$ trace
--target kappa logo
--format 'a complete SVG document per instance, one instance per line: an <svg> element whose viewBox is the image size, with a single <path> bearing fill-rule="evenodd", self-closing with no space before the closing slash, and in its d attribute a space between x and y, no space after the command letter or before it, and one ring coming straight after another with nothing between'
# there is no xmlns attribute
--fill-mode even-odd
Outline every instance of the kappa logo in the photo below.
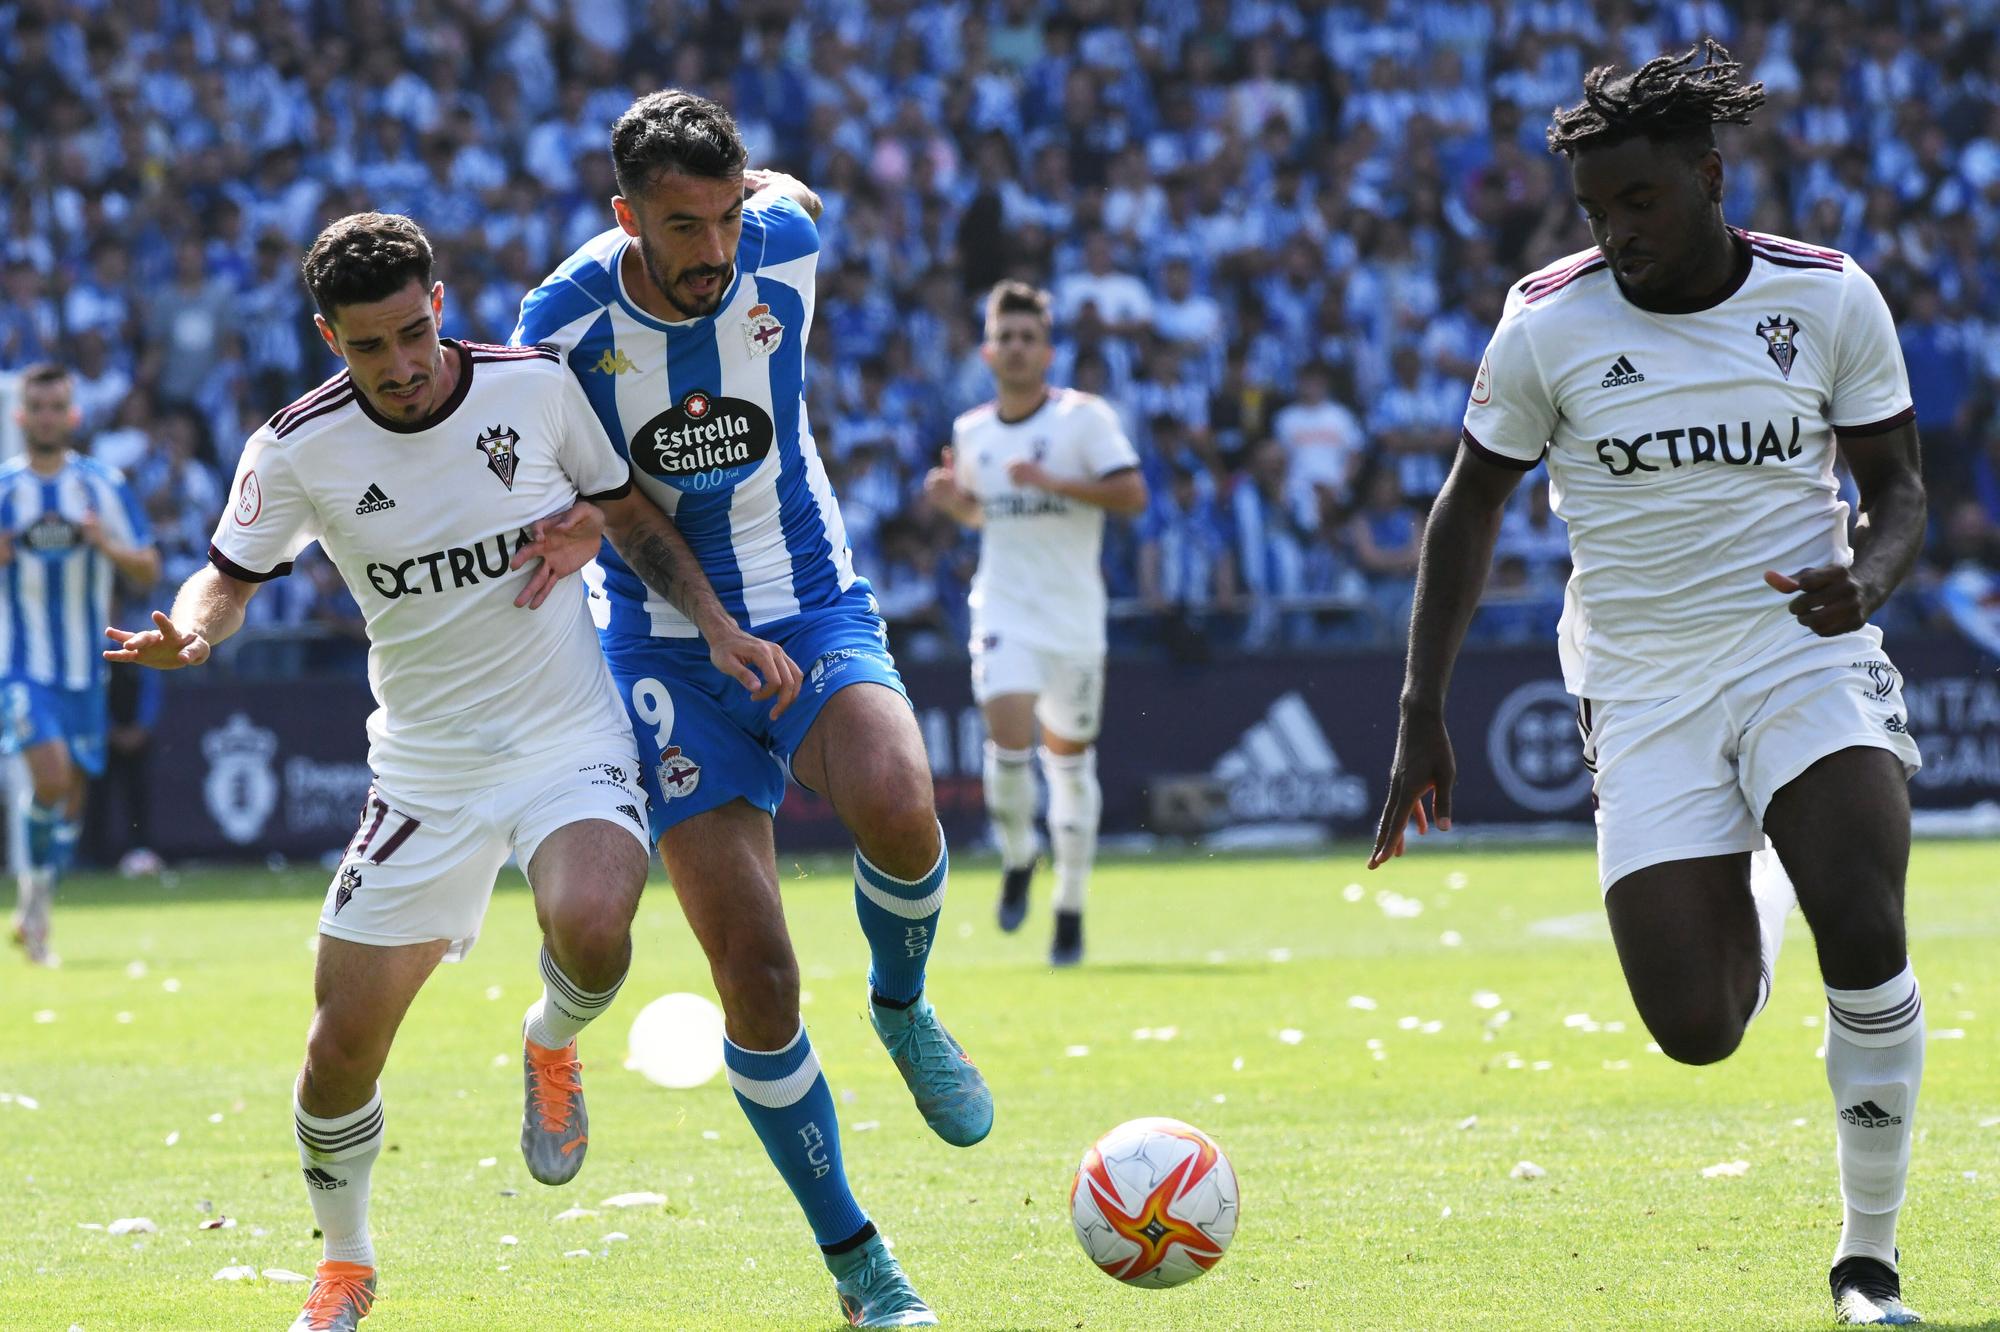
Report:
<svg viewBox="0 0 2000 1332"><path fill-rule="evenodd" d="M768 304L760 303L749 308L742 330L750 353L754 358L768 356L777 349L783 340L784 327L771 312Z"/></svg>
<svg viewBox="0 0 2000 1332"><path fill-rule="evenodd" d="M357 865L350 864L342 868L339 876L334 899L334 914L338 915L343 908L351 901L355 893L362 885L360 869Z"/></svg>
<svg viewBox="0 0 2000 1332"><path fill-rule="evenodd" d="M691 795L697 789L701 770L698 764L682 752L679 746L668 746L663 752L657 770L657 780L664 801Z"/></svg>
<svg viewBox="0 0 2000 1332"><path fill-rule="evenodd" d="M479 434L474 446L485 455L488 467L511 493L518 460L517 446L520 438L515 430L503 425L497 425Z"/></svg>
<svg viewBox="0 0 2000 1332"><path fill-rule="evenodd" d="M603 374L614 375L637 371L638 367L632 362L623 350L606 349L597 361L587 367L590 371Z"/></svg>
<svg viewBox="0 0 2000 1332"><path fill-rule="evenodd" d="M1358 819L1369 810L1366 781L1344 771L1323 729L1303 695L1294 690L1281 696L1212 767L1212 776L1225 786L1230 816L1242 821Z"/></svg>
<svg viewBox="0 0 2000 1332"><path fill-rule="evenodd" d="M1643 373L1639 372L1627 356L1621 355L1610 367L1601 382L1601 387L1609 388L1644 382L1646 377Z"/></svg>
<svg viewBox="0 0 2000 1332"><path fill-rule="evenodd" d="M1787 381L1795 359L1799 327L1796 322L1784 315L1774 315L1756 326L1756 333L1766 341L1768 353Z"/></svg>
<svg viewBox="0 0 2000 1332"><path fill-rule="evenodd" d="M389 498L378 484L371 483L353 511L358 515L366 515L394 508L397 502Z"/></svg>

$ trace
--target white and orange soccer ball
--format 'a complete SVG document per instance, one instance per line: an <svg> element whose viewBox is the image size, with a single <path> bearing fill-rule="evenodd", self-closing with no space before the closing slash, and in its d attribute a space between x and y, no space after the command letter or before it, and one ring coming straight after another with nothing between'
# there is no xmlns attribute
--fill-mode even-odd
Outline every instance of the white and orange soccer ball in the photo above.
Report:
<svg viewBox="0 0 2000 1332"><path fill-rule="evenodd" d="M1071 1220L1085 1253L1102 1271L1126 1283L1147 1288L1169 1288L1192 1280L1218 1263L1237 1229L1239 1197L1235 1171L1216 1143L1203 1132L1179 1120L1155 1117L1128 1121L1105 1134L1085 1153L1071 1188Z"/></svg>

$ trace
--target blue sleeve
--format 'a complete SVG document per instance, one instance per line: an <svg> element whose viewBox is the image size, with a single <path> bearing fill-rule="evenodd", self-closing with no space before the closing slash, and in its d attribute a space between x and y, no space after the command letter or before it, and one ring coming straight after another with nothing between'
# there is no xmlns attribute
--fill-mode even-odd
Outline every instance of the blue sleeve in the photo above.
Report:
<svg viewBox="0 0 2000 1332"><path fill-rule="evenodd" d="M800 204L788 197L781 196L754 209L745 208L739 254L754 261L744 265L748 271L757 272L818 252L820 245L816 225Z"/></svg>
<svg viewBox="0 0 2000 1332"><path fill-rule="evenodd" d="M104 483L112 491L131 531L132 544L140 548L153 545L153 538L143 506L139 502L132 487L121 477L114 473L104 477Z"/></svg>
<svg viewBox="0 0 2000 1332"><path fill-rule="evenodd" d="M571 326L603 309L608 303L570 272L566 270L552 276L524 296L517 324L509 338L509 345L518 346L551 343L566 351L570 340L559 336ZM605 277L600 271L592 276L600 280L589 285L603 285Z"/></svg>

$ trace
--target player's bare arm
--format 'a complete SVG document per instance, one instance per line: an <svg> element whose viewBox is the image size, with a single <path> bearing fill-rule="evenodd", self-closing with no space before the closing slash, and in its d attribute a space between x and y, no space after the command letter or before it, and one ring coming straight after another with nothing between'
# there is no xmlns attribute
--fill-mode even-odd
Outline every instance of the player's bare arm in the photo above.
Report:
<svg viewBox="0 0 2000 1332"><path fill-rule="evenodd" d="M85 514L80 525L84 540L110 561L119 575L136 589L150 588L158 579L162 568L159 551L153 546L127 546L116 540L104 527L94 511Z"/></svg>
<svg viewBox="0 0 2000 1332"><path fill-rule="evenodd" d="M212 646L230 637L242 627L245 610L260 584L238 580L209 565L191 575L178 591L170 613L152 612L153 629L129 631L107 626L106 636L119 646L103 651L104 660L167 670L199 665L209 659Z"/></svg>
<svg viewBox="0 0 2000 1332"><path fill-rule="evenodd" d="M1413 816L1420 834L1426 833L1433 818L1440 828L1449 829L1455 763L1443 715L1451 672L1483 590L1505 505L1524 473L1484 459L1471 449L1461 446L1451 472L1434 505L1424 537L1416 581L1404 685L1399 702L1398 738L1385 802L1369 864L1371 870L1403 852L1406 827ZM1431 797L1432 812L1426 815L1424 796Z"/></svg>
<svg viewBox="0 0 2000 1332"><path fill-rule="evenodd" d="M538 610L560 580L583 569L598 553L606 524L602 510L589 501L579 499L566 509L530 526L531 541L517 550L509 567L516 570L538 560L534 573L515 600L515 606Z"/></svg>
<svg viewBox="0 0 2000 1332"><path fill-rule="evenodd" d="M1144 512L1148 502L1148 495L1143 476L1137 468L1123 468L1101 477L1090 479L1067 479L1054 476L1038 462L1023 459L1009 465L1008 474L1014 485L1039 489L1123 516L1135 516Z"/></svg>
<svg viewBox="0 0 2000 1332"><path fill-rule="evenodd" d="M636 489L615 500L601 501L607 536L623 560L647 586L664 597L694 623L709 646L712 665L749 689L754 700L774 699L771 717L780 716L796 698L804 675L781 647L745 632L722 605L692 549L667 516Z"/></svg>
<svg viewBox="0 0 2000 1332"><path fill-rule="evenodd" d="M929 470L924 478L923 493L929 503L962 526L976 528L983 524L983 510L977 497L958 483L956 470L954 450L948 445L943 449L939 465Z"/></svg>
<svg viewBox="0 0 2000 1332"><path fill-rule="evenodd" d="M1880 435L1841 438L1838 445L1859 489L1860 515L1853 537L1855 556L1851 566L1832 565L1786 573L1767 570L1764 581L1780 593L1795 594L1787 607L1802 624L1824 638L1860 629L1910 573L1922 549L1927 515L1916 423L1912 420Z"/></svg>
<svg viewBox="0 0 2000 1332"><path fill-rule="evenodd" d="M766 169L746 169L743 174L747 206L779 197L787 197L799 204L816 223L822 212L822 203L817 194L798 179L782 172Z"/></svg>

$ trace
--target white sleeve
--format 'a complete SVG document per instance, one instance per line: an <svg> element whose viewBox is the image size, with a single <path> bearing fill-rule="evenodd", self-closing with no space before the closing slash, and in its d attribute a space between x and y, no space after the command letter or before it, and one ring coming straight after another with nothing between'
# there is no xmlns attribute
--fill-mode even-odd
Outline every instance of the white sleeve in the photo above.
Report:
<svg viewBox="0 0 2000 1332"><path fill-rule="evenodd" d="M968 494L977 495L977 466L975 454L967 439L967 429L964 418L955 419L952 428L953 471L955 483Z"/></svg>
<svg viewBox="0 0 2000 1332"><path fill-rule="evenodd" d="M290 456L265 429L260 429L248 442L239 461L230 508L221 515L211 540L209 559L222 572L243 582L262 582L289 574L296 554L320 536L319 514L300 483Z"/></svg>
<svg viewBox="0 0 2000 1332"><path fill-rule="evenodd" d="M1089 479L1097 479L1138 466L1140 461L1136 450L1126 435L1117 415L1110 405L1095 396L1084 395L1084 408L1077 416L1078 428L1074 441L1077 457Z"/></svg>
<svg viewBox="0 0 2000 1332"><path fill-rule="evenodd" d="M1558 414L1536 361L1516 293L1489 343L1472 386L1463 425L1463 442L1490 462L1526 471L1541 459L1554 432Z"/></svg>
<svg viewBox="0 0 2000 1332"><path fill-rule="evenodd" d="M562 384L557 405L557 457L559 465L584 500L615 499L626 493L632 485L630 465L609 436L574 374L565 366L557 368Z"/></svg>
<svg viewBox="0 0 2000 1332"><path fill-rule="evenodd" d="M1891 314L1874 280L1850 258L1843 269L1841 310L1834 326L1827 419L1837 432L1862 435L1881 432L1903 423L1913 416L1913 402L1902 352Z"/></svg>

